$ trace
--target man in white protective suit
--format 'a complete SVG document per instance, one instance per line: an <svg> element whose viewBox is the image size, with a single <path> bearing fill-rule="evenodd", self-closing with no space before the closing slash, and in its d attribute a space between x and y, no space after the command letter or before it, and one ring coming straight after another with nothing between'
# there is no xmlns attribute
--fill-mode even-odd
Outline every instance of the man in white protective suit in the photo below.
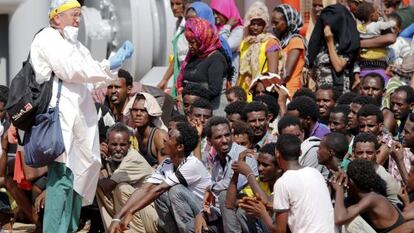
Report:
<svg viewBox="0 0 414 233"><path fill-rule="evenodd" d="M65 152L52 163L48 165L48 175L43 228L44 233L76 232L79 222L81 206L91 204L95 195L101 165L98 128L98 116L90 93L93 88L110 85L116 79L118 70L126 59L132 56L133 50L132 42L126 41L116 53L107 60L99 62L93 59L88 49L77 40L81 14L81 6L77 0L52 0L49 10L49 16L50 26L45 28L35 36L30 49L31 63L35 72L37 82L42 83L49 80L53 71L55 74L52 97L49 107L55 106L59 78L63 82L59 106L59 114L65 148Z"/></svg>

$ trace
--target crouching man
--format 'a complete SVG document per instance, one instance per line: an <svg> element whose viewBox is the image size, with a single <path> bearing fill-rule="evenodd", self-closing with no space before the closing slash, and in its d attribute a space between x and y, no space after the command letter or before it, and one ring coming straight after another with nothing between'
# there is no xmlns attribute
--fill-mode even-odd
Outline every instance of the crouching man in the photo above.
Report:
<svg viewBox="0 0 414 233"><path fill-rule="evenodd" d="M178 122L175 127L170 129L168 133L168 138L164 139L164 143L163 154L170 155L170 158L166 159L149 178L143 187L135 191L124 206L115 216L109 229L109 233L120 232L128 229L128 225L132 218L133 214L142 209L154 201L157 212L159 216L159 226L166 232L172 233L179 232L194 232L194 223L195 217L201 210L204 191L211 183L210 176L202 162L191 154L198 143L198 135L196 129L191 126L188 123Z"/></svg>
<svg viewBox="0 0 414 233"><path fill-rule="evenodd" d="M117 211L120 211L134 191L142 186L146 178L152 174L153 170L144 157L135 150L130 147L130 140L131 133L128 127L121 123L116 123L107 131L107 144L101 143L101 152L103 157L105 167L101 172L101 177L98 182L97 195L97 200L104 224L106 230L110 224L112 219ZM150 233L157 233L158 217L153 204L150 204L132 216L130 227L133 232Z"/></svg>

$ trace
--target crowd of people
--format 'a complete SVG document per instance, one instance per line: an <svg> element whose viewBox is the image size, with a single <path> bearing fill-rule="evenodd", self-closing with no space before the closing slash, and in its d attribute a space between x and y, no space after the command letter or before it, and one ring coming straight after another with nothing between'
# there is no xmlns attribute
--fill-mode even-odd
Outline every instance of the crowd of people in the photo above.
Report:
<svg viewBox="0 0 414 233"><path fill-rule="evenodd" d="M15 128L5 110L8 98L8 87L0 85L0 187L0 229L12 231L14 222L28 222L36 225L35 232L77 232L88 223L90 232L186 232L247 233L253 232L334 233L414 232L414 6L406 6L399 0L382 0L382 8L368 0L348 0L344 2L313 0L310 21L306 19L290 4L280 4L270 11L264 3L257 1L247 7L243 19L234 0L210 0L210 4L193 0L170 0L172 13L178 19L168 68L157 87L140 84L121 64L133 54L133 45L126 40L112 56L100 62L93 59L88 50L76 39L81 17L81 4L75 0L52 0L49 12L50 25L36 35L30 48L30 61L38 82L43 83L54 77L51 107L56 103L57 83L62 83L59 112L65 152L48 166L36 168L26 165L22 139L25 132ZM173 87L167 86L172 77Z"/></svg>

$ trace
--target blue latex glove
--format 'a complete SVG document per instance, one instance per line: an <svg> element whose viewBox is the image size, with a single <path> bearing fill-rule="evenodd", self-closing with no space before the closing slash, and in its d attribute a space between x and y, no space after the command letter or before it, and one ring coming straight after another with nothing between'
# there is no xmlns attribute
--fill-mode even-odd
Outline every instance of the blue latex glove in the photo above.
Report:
<svg viewBox="0 0 414 233"><path fill-rule="evenodd" d="M109 60L110 64L110 69L112 70L121 67L124 61L132 56L134 49L133 44L129 41L125 41L121 47L118 50L115 55L110 58Z"/></svg>

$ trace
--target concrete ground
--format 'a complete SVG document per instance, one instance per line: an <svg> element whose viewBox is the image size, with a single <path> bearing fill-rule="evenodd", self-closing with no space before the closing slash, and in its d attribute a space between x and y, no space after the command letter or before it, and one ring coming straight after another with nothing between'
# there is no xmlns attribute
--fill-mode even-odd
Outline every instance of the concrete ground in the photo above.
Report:
<svg viewBox="0 0 414 233"><path fill-rule="evenodd" d="M25 224L16 222L13 226L13 233L24 233L31 232L35 229L35 225L31 224ZM88 231L88 225L86 225L84 229L78 232L83 233L87 233Z"/></svg>

